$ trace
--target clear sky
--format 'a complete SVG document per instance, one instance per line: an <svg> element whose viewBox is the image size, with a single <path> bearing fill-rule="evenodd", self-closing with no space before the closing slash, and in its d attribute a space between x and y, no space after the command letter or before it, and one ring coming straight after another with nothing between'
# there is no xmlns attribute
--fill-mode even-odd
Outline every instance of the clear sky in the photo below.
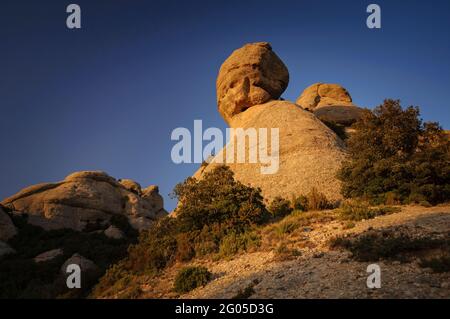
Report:
<svg viewBox="0 0 450 319"><path fill-rule="evenodd" d="M60 180L73 171L86 170L103 170L117 178L132 178L143 185L158 184L169 211L176 203L167 196L176 184L192 174L199 165L174 165L169 154L174 143L169 138L175 127L192 128L194 119L202 119L205 127L227 128L217 111L215 81L220 65L233 50L249 42L268 41L288 67L291 80L283 98L294 101L305 87L316 82L340 83L349 90L356 104L372 108L387 98L401 98L403 105L420 105L424 120L438 120L446 129L450 129L450 40L450 0L428 1L379 0L365 1L210 0L206 1L178 0L104 0L38 1L8 0L0 3L0 143L0 198L4 198L31 184ZM382 11L382 30L371 30L366 27L366 6L371 3L380 4ZM66 6L71 3L80 4L82 12L82 30L66 29Z"/></svg>

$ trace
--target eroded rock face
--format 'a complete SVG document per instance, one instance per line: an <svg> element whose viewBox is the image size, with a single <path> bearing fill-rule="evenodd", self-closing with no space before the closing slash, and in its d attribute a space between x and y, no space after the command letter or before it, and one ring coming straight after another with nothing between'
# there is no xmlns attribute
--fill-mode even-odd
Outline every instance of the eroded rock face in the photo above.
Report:
<svg viewBox="0 0 450 319"><path fill-rule="evenodd" d="M17 234L17 230L12 221L10 217L6 214L0 206L0 241L7 241L13 237Z"/></svg>
<svg viewBox="0 0 450 319"><path fill-rule="evenodd" d="M6 243L2 241L0 241L0 258L7 255L16 253L16 251Z"/></svg>
<svg viewBox="0 0 450 319"><path fill-rule="evenodd" d="M114 239L121 239L125 237L123 232L118 228L114 226L111 226L105 230L104 233L106 237Z"/></svg>
<svg viewBox="0 0 450 319"><path fill-rule="evenodd" d="M301 95L297 100L296 103L305 109L311 111L321 120L325 122L329 122L345 126L349 126L362 117L363 109L355 106L349 93L345 88L338 84L320 83L316 83L305 89Z"/></svg>
<svg viewBox="0 0 450 319"><path fill-rule="evenodd" d="M68 176L62 182L41 184L26 188L15 195L2 201L2 205L10 208L16 214L25 213L29 215L28 222L48 230L66 228L82 231L90 224L107 224L112 216L122 214L128 217L132 225L135 218L148 220L148 225L160 216L167 214L163 207L163 198L153 188L151 194L140 192L140 187L136 188L137 183L129 181L124 185L105 173L96 171L75 172Z"/></svg>
<svg viewBox="0 0 450 319"><path fill-rule="evenodd" d="M325 106L323 107L319 107L314 110L314 115L322 121L325 122L329 122L342 125L347 127L350 126L363 116L364 109L354 106Z"/></svg>
<svg viewBox="0 0 450 319"><path fill-rule="evenodd" d="M61 272L65 277L67 274L67 267L72 264L77 265L80 267L82 274L99 272L98 271L99 269L97 265L92 261L76 253L69 258L65 262L61 267Z"/></svg>
<svg viewBox="0 0 450 319"><path fill-rule="evenodd" d="M248 44L239 49L235 50L227 60L222 65L220 69L216 84L218 108L220 113L225 120L229 123L234 116L255 105L262 104L271 100L278 99L287 87L289 80L289 73L287 68L277 55L273 52L269 43L265 42Z"/></svg>
<svg viewBox="0 0 450 319"><path fill-rule="evenodd" d="M45 262L50 261L63 254L63 250L61 249L52 249L54 250L47 251L36 256L33 260L37 263Z"/></svg>
<svg viewBox="0 0 450 319"><path fill-rule="evenodd" d="M200 178L207 172L220 165L227 164L235 174L235 178L244 184L261 188L263 196L269 201L279 196L289 199L293 196L308 194L314 186L332 201L338 201L342 198L340 192L340 183L336 177L337 172L346 156L344 142L311 112L292 102L277 100L286 88L289 80L289 73L282 61L277 57L268 43L256 43L246 45L233 53L222 65L217 81L218 110L232 128L251 129L267 129L269 136L272 129L279 129L279 167L275 173L263 173L261 168L269 166L260 160L253 164L249 159L250 149L261 151L261 145L250 146L248 142L245 143L245 163L236 162L238 156L236 147L230 148L230 143L211 160L209 165L200 168L193 177ZM351 97L341 86L317 84L307 90L303 97L310 109L316 108L319 104L324 106L339 101L346 105L352 105ZM235 162L225 161L229 152ZM268 147L262 146L266 152L272 148L270 140Z"/></svg>
<svg viewBox="0 0 450 319"><path fill-rule="evenodd" d="M336 173L345 157L344 143L339 137L311 113L291 102L283 101L272 101L264 104L255 106L233 118L231 126L235 128L279 128L279 170L274 174L261 174L261 166L267 166L260 163L226 163L235 174L235 178L245 184L261 188L263 195L269 202L278 196L291 200L292 196L306 195L314 186L332 201L341 201L340 184L336 177ZM206 168L200 168L193 177L201 178L203 174L222 164L220 160L226 157L221 151ZM249 144L246 143L245 155L249 155ZM227 146L222 151L226 153Z"/></svg>
<svg viewBox="0 0 450 319"><path fill-rule="evenodd" d="M297 100L296 103L301 106L305 109L312 111L318 107L337 105L342 106L353 106L352 99L349 93L345 88L338 84L316 83L305 89L301 95Z"/></svg>

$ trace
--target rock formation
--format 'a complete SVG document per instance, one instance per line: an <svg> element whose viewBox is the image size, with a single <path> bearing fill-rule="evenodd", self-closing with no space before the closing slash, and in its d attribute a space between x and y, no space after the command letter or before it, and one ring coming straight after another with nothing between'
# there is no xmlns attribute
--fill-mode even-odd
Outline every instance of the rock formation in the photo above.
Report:
<svg viewBox="0 0 450 319"><path fill-rule="evenodd" d="M143 189L136 183L131 181L119 182L105 173L97 171L85 171L71 174L61 182L40 184L28 187L1 202L3 206L7 207L15 214L27 214L29 223L42 227L47 230L66 228L82 231L88 226L100 224L107 227L112 216L117 215L123 215L127 217L131 225L137 229L146 229L156 219L167 214L163 207L163 201L156 186Z"/></svg>
<svg viewBox="0 0 450 319"><path fill-rule="evenodd" d="M13 237L17 234L17 230L10 218L3 210L0 206L0 240L3 241L7 241Z"/></svg>
<svg viewBox="0 0 450 319"><path fill-rule="evenodd" d="M36 263L40 263L49 261L54 259L59 256L63 255L63 249L57 248L59 249L55 249L48 251L44 252L38 255L33 259Z"/></svg>
<svg viewBox="0 0 450 319"><path fill-rule="evenodd" d="M329 122L345 126L349 126L359 119L362 115L363 109L355 106L349 93L345 88L338 84L316 83L305 89L296 102L299 105L303 108L312 112L321 120L325 122Z"/></svg>
<svg viewBox="0 0 450 319"><path fill-rule="evenodd" d="M121 239L125 237L124 233L118 228L112 225L104 231L105 236L109 238L116 239Z"/></svg>
<svg viewBox="0 0 450 319"><path fill-rule="evenodd" d="M331 200L336 201L341 199L339 182L336 177L336 173L345 157L345 145L341 139L312 113L292 102L277 100L287 87L289 76L286 68L267 43L256 43L246 45L233 53L221 66L217 82L217 96L220 113L232 128L257 128L279 128L279 171L274 174L261 174L261 163L226 163L233 171L237 180L256 187L260 187L265 198L269 200L279 196L289 199L293 196L307 193L315 186ZM349 94L334 87L320 89L320 93L335 100L346 101L346 105L352 105ZM198 178L221 163L223 156L222 152L212 159L210 164L199 169L194 176ZM311 109L318 106L312 103L307 105ZM249 143L246 143L246 155L249 150Z"/></svg>
<svg viewBox="0 0 450 319"><path fill-rule="evenodd" d="M65 262L61 267L61 273L66 276L67 274L67 267L72 264L77 265L80 267L82 274L93 273L95 273L99 271L99 269L97 265L92 261L76 253L68 259Z"/></svg>
<svg viewBox="0 0 450 319"><path fill-rule="evenodd" d="M1 241L0 242L0 258L7 255L16 253L16 251L7 244L5 242Z"/></svg>
<svg viewBox="0 0 450 319"><path fill-rule="evenodd" d="M223 118L229 123L234 116L255 105L262 104L269 101L278 99L287 87L289 80L289 73L285 65L273 51L269 43L263 42L260 43L248 44L241 48L234 51L228 59L223 64L220 69L216 84L218 109Z"/></svg>

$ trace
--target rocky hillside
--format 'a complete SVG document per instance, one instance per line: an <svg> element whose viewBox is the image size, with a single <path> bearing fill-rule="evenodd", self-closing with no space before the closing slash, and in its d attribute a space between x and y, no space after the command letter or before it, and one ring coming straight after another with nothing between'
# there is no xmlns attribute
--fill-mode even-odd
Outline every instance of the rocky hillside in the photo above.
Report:
<svg viewBox="0 0 450 319"><path fill-rule="evenodd" d="M236 179L247 185L261 188L265 198L269 201L278 196L289 198L307 193L314 187L320 189L331 201L338 201L342 198L339 191L340 184L336 177L336 173L345 157L345 144L330 127L342 126L343 131L360 117L362 110L353 104L350 94L342 86L335 84L318 83L306 89L296 102L285 101L279 98L288 85L289 79L288 69L272 49L268 42L248 44L234 51L221 67L217 79L217 99L219 112L231 128L253 129L267 128L269 136L272 128L279 129L279 163L275 171L269 174L263 174L261 169L270 165L261 162L253 163L248 160L244 163L225 163L234 171ZM236 140L232 138L229 144L211 160L209 165L201 167L194 176L199 179L205 174L224 162L227 157L237 158ZM273 142L270 137L265 151L273 151ZM249 142L245 144L245 155L249 154L252 149Z"/></svg>
<svg viewBox="0 0 450 319"><path fill-rule="evenodd" d="M0 298L77 298L86 296L90 289L110 266L126 256L129 245L136 242L139 232L149 228L158 219L167 215L163 207L163 198L159 195L157 186L151 186L144 189L137 183L131 180L116 180L103 172L87 171L73 173L60 182L40 184L28 187L1 202L0 209ZM65 284L66 268L70 264L79 264L83 275L82 289L68 290Z"/></svg>
<svg viewBox="0 0 450 319"><path fill-rule="evenodd" d="M142 293L135 297L146 298L231 298L235 297L254 298L450 298L450 275L448 271L450 254L450 205L443 205L437 207L403 206L400 211L377 217L373 219L351 222L342 220L337 210L331 211L304 213L296 217L289 216L279 222L260 229L261 245L253 251L241 254L230 259L205 259L192 264L206 266L213 273L213 280L206 285L181 296L173 292L173 284L177 271L186 264L177 264L167 270L156 279L141 277L139 281ZM336 237L355 241L365 237L385 239L379 241L380 251L370 250L365 258L361 258L361 252L356 249L351 252L336 245ZM382 289L368 289L366 285L368 275L366 271L368 264L377 263L381 268ZM444 266L446 261L447 272L440 272Z"/></svg>

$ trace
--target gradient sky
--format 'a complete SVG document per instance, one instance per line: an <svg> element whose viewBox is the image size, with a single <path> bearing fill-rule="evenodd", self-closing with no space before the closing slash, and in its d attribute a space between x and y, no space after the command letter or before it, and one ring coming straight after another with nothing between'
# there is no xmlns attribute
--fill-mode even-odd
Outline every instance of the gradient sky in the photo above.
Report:
<svg viewBox="0 0 450 319"><path fill-rule="evenodd" d="M202 119L205 127L227 128L217 111L215 81L220 65L233 50L249 42L268 41L290 70L290 84L283 97L288 100L295 100L305 87L316 82L340 83L349 90L356 104L372 108L387 98L400 98L403 105L420 105L424 120L438 120L446 129L450 129L450 109L448 104L450 92L450 1L378 1L301 1L229 0L189 1L73 0L36 1L9 0L0 3L0 143L0 198L4 198L31 184L60 180L75 170L103 170L117 178L131 178L146 186L157 183L166 202L166 209L171 210L176 203L168 197L175 184L190 176L199 165L174 165L169 154L174 143L170 139L171 131L177 127L192 128L194 119ZM366 6L375 2L382 7L382 30L371 30L366 27ZM80 4L82 12L82 30L66 29L66 6L71 3Z"/></svg>

